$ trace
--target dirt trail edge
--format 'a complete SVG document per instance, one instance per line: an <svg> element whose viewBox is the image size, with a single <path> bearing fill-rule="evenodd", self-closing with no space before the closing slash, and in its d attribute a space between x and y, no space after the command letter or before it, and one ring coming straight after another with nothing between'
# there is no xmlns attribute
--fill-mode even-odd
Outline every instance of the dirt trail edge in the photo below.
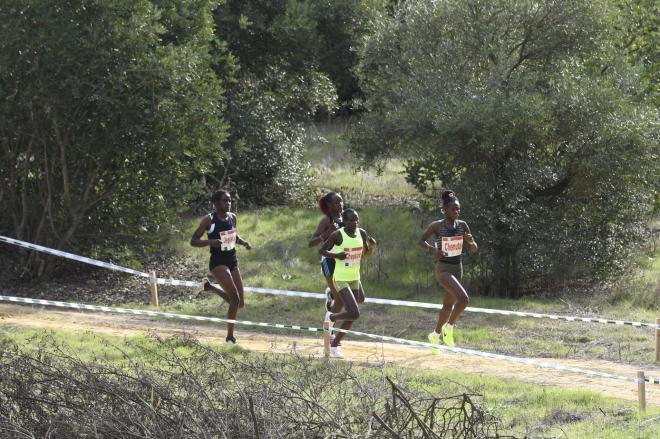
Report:
<svg viewBox="0 0 660 439"><path fill-rule="evenodd" d="M637 384L633 382L599 378L497 360L443 352L432 354L430 350L387 343L364 341L349 335L342 349L348 360L362 363L379 364L384 363L419 370L455 370L463 372L570 389L590 390L608 396L637 402ZM11 327L24 326L53 330L80 331L116 336L134 336L151 332L164 336L186 333L204 341L223 343L225 328L207 324L197 324L186 321L154 320L147 317L92 313L80 311L61 311L39 306L25 306L0 304L0 330L9 332ZM300 336L267 334L245 330L238 326L236 336L242 348L253 351L287 354L294 351L302 355L322 357L322 336L309 336L302 332ZM635 377L639 366L596 360L591 361L547 358L535 358L540 361L627 376ZM660 406L660 385L646 384L647 404ZM644 369L647 376L660 377L660 367L647 365Z"/></svg>

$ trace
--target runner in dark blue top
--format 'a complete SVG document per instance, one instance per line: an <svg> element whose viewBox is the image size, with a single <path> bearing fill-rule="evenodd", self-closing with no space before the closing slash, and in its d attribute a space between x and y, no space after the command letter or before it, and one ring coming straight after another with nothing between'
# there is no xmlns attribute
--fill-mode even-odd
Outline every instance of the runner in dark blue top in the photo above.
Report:
<svg viewBox="0 0 660 439"><path fill-rule="evenodd" d="M236 319L238 309L244 307L244 289L236 255L235 244L242 245L248 250L252 248L249 242L242 239L237 232L237 222L236 215L230 212L231 204L231 196L227 191L219 190L212 195L211 200L215 211L203 217L190 242L191 246L198 247L210 246L210 255L209 269L221 288L216 287L205 280L204 291L214 291L229 304L227 319ZM234 323L228 323L226 342L232 344L237 344L234 335ZM200 239L206 231L208 240Z"/></svg>
<svg viewBox="0 0 660 439"><path fill-rule="evenodd" d="M430 224L419 241L419 245L427 251L434 253L436 257L435 277L438 284L444 288L445 294L442 308L439 313L435 331L428 335L429 342L439 345L441 332L443 342L449 346L454 346L453 333L453 325L469 303L469 297L461 283L463 272L461 257L464 241L468 245L470 252L476 252L478 247L466 222L458 219L460 211L460 203L454 192L449 190L442 193L444 218ZM432 244L427 241L431 237L435 238Z"/></svg>
<svg viewBox="0 0 660 439"><path fill-rule="evenodd" d="M336 192L329 192L319 200L319 207L324 214L319 223L316 230L308 243L311 248L323 243L335 230L337 230L342 227L343 200L340 194ZM339 312L343 305L334 285L333 278L335 263L334 259L323 256L321 259L321 268L327 284L326 292L326 307L327 311Z"/></svg>

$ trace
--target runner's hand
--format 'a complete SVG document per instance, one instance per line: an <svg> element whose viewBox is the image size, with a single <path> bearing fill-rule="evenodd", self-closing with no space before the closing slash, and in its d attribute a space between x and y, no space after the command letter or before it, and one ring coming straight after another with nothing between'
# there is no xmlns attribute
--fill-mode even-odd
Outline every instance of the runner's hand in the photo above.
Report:
<svg viewBox="0 0 660 439"><path fill-rule="evenodd" d="M344 260L346 259L346 255L345 252L341 252L339 253L335 253L334 257L335 259Z"/></svg>
<svg viewBox="0 0 660 439"><path fill-rule="evenodd" d="M252 248L251 244L249 242L244 240L243 242L243 246L248 250L251 250Z"/></svg>
<svg viewBox="0 0 660 439"><path fill-rule="evenodd" d="M448 253L443 251L442 249L435 248L434 253L435 253L435 257L438 259L445 257L448 257Z"/></svg>

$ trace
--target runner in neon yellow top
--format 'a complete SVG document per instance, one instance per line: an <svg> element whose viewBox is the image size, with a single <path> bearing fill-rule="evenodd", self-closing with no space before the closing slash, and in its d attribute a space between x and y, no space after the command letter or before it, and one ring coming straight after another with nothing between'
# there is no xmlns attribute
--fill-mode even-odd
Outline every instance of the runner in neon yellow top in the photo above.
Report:
<svg viewBox="0 0 660 439"><path fill-rule="evenodd" d="M377 242L367 235L366 231L357 227L359 220L357 212L352 209L345 209L342 215L344 227L332 233L320 249L319 253L327 258L333 258L337 260L333 277L339 296L344 303L345 311L337 313L328 312L325 319L333 323L339 320L343 321L341 329L350 329L354 321L358 319L360 315L358 304L364 302L365 298L364 291L360 279L360 263L362 258L370 255ZM331 356L338 358L344 358L338 347L345 333L339 331L331 344L330 351Z"/></svg>

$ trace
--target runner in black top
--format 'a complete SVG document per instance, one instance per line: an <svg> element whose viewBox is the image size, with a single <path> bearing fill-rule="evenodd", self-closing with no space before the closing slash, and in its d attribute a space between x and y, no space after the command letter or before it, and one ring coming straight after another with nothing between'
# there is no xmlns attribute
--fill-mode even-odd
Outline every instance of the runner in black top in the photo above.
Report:
<svg viewBox="0 0 660 439"><path fill-rule="evenodd" d="M478 247L471 234L467 223L458 219L460 211L460 202L453 191L444 191L442 195L445 218L431 223L423 234L418 244L427 251L434 253L437 257L435 272L436 281L444 288L445 292L442 309L440 310L435 331L428 335L429 341L435 344L439 344L441 332L444 343L450 346L454 346L453 333L453 325L469 303L469 296L461 284L463 270L461 258L463 242L466 242L471 252L476 252ZM429 244L427 240L433 236L435 240L435 245Z"/></svg>
<svg viewBox="0 0 660 439"><path fill-rule="evenodd" d="M209 269L221 288L216 287L205 280L204 291L214 291L230 305L227 314L227 319L236 319L238 309L244 307L244 295L243 284L236 256L235 244L243 245L248 251L252 248L249 242L242 239L237 232L237 222L236 215L230 212L231 204L231 196L227 191L219 190L212 195L211 200L215 211L203 217L190 242L191 246L198 247L210 246L210 255ZM233 334L234 323L228 323L226 343L237 344ZM207 235L207 240L200 239L205 231Z"/></svg>
<svg viewBox="0 0 660 439"><path fill-rule="evenodd" d="M343 206L343 200L340 194L336 192L329 192L319 200L319 207L324 215L319 222L316 230L308 243L309 247L314 247L322 243L335 231L343 226L342 218ZM326 292L326 307L327 311L339 312L343 305L341 298L337 293L333 278L335 263L334 259L322 256L321 261L321 268L327 284Z"/></svg>

